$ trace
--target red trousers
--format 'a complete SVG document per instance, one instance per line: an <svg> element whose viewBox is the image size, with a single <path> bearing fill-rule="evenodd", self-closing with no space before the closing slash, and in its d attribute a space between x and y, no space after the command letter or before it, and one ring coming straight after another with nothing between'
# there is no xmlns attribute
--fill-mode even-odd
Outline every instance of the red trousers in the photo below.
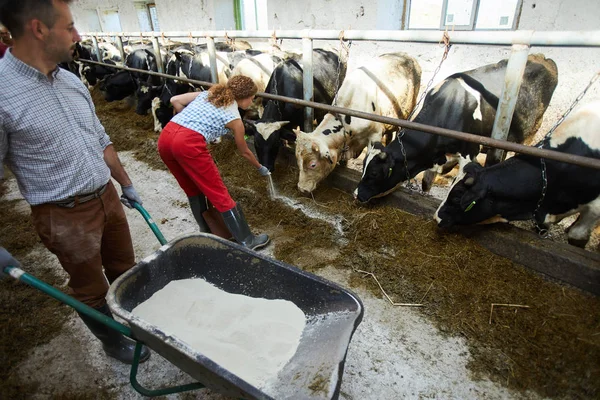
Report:
<svg viewBox="0 0 600 400"><path fill-rule="evenodd" d="M68 285L74 298L92 307L100 307L106 303L105 297L110 284L124 272L135 265L134 253L128 224L124 210L114 185L109 181L106 191L98 198L67 208L48 203L31 207L34 226L44 245L57 256L62 266L70 277Z"/></svg>
<svg viewBox="0 0 600 400"><path fill-rule="evenodd" d="M158 150L161 158L178 182L188 197L204 194L219 212L225 212L235 207L235 203L224 184L214 161L208 150L205 138L197 132L170 121L160 134L158 142Z"/></svg>

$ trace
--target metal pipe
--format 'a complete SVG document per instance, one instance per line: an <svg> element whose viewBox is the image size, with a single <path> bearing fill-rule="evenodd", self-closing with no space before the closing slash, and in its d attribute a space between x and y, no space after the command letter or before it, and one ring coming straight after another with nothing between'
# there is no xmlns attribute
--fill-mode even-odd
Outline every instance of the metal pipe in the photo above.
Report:
<svg viewBox="0 0 600 400"><path fill-rule="evenodd" d="M303 97L305 101L313 101L313 41L309 38L302 38L303 48ZM305 107L304 120L304 132L312 132L313 130L314 109L311 107Z"/></svg>
<svg viewBox="0 0 600 400"><path fill-rule="evenodd" d="M600 30L578 31L547 31L517 30L515 31L461 31L449 32L450 40L454 44L493 45L505 46L516 44L535 46L600 47ZM286 39L300 39L305 37L316 40L339 40L340 30L311 30L307 32L303 30L281 30L273 32L272 30L260 30L256 31L177 31L165 33L165 36L174 37L207 37L222 38L226 36L230 38L271 38L274 33L277 38ZM344 30L344 38L348 40L389 41L427 43L440 43L444 32L432 30ZM125 36L133 36L152 37L162 35L157 32L136 32L134 33L118 33ZM103 37L114 36L116 33L95 32L83 33L83 36L94 36Z"/></svg>
<svg viewBox="0 0 600 400"><path fill-rule="evenodd" d="M97 38L96 36L92 36L92 40L94 48L97 58L97 60L101 62L102 60L101 52L99 47Z"/></svg>
<svg viewBox="0 0 600 400"><path fill-rule="evenodd" d="M518 98L523 76L526 66L530 47L526 45L516 44L512 46L511 54L508 60L505 74L504 83L501 92L499 105L495 115L494 123L491 136L494 139L503 140L507 139L514 112ZM500 149L494 149L489 151L486 158L486 166L494 165L503 160L505 155L504 151Z"/></svg>
<svg viewBox="0 0 600 400"><path fill-rule="evenodd" d="M155 56L157 64L157 68L159 73L164 73L165 69L165 67L163 63L163 58L161 55L160 49L160 45L158 39L158 37L152 37L152 43Z"/></svg>
<svg viewBox="0 0 600 400"><path fill-rule="evenodd" d="M210 67L211 79L213 83L220 83L218 79L217 66L216 54L215 47L214 38L209 36L210 37L206 37L207 43L207 49L210 63Z"/></svg>
<svg viewBox="0 0 600 400"><path fill-rule="evenodd" d="M406 128L480 144L484 146L498 148L508 151L544 158L590 168L600 169L600 160L596 159L558 152L495 139L443 128L436 127L404 120L382 116L354 110L276 95L260 92L256 96L278 101L282 101L305 107L312 107L334 113L339 113L365 119ZM200 81L137 69L118 66L111 66L111 68L126 70L185 82L210 87L213 83ZM94 64L103 64L90 60L81 59L78 61Z"/></svg>
<svg viewBox="0 0 600 400"><path fill-rule="evenodd" d="M116 45L120 53L121 59L122 62L125 63L125 55L122 38L121 36L116 36Z"/></svg>

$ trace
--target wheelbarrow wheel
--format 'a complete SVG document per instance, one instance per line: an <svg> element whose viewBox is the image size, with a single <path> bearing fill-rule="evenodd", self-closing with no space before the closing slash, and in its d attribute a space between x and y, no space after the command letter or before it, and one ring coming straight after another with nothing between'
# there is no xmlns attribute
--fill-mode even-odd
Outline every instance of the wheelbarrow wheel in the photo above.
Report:
<svg viewBox="0 0 600 400"><path fill-rule="evenodd" d="M136 342L104 324L82 313L78 313L82 320L89 329L102 343L103 349L107 355L116 359L126 364L132 364L134 360L134 354ZM139 361L140 364L149 359L150 355L149 349L143 345ZM113 318L108 306L106 304L101 307L95 309L108 317Z"/></svg>

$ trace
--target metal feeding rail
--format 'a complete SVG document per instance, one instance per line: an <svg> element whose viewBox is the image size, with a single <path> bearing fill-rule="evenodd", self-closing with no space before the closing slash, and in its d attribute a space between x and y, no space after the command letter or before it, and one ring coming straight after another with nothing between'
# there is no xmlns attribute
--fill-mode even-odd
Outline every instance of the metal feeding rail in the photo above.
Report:
<svg viewBox="0 0 600 400"><path fill-rule="evenodd" d="M302 106L317 108L330 112L343 114L401 127L458 139L504 150L567 163L590 168L600 169L600 160L586 157L549 150L481 136L423 124L395 118L385 117L369 113L297 99L260 92L256 96L279 101L283 101ZM141 73L203 86L210 87L214 83L183 78L156 72L111 65L112 68ZM106 64L89 60L80 59L79 61L99 65L106 65Z"/></svg>

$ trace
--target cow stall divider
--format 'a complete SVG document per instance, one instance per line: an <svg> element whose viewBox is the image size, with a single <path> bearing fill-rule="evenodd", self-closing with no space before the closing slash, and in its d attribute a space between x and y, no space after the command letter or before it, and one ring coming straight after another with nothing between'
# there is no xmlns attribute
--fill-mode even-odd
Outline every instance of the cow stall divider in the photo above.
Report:
<svg viewBox="0 0 600 400"><path fill-rule="evenodd" d="M585 157L511 142L433 126L396 118L386 117L360 111L277 95L260 92L256 96L277 101L288 102L299 106L317 108L329 112L352 116L392 125L407 129L411 129L461 140L508 151L577 165L582 167L600 169L600 159ZM215 83L189 79L146 70L111 65L111 68L125 70L132 72L141 73L184 82L206 87L211 87ZM83 62L98 65L106 64L89 60L79 59Z"/></svg>
<svg viewBox="0 0 600 400"><path fill-rule="evenodd" d="M582 31L541 31L527 30L505 31L454 31L450 33L442 31L414 30L314 30L301 30L214 31L134 32L94 32L82 33L81 37L91 37L99 56L98 38L110 38L138 36L142 39L149 38L154 46L156 42L160 54L159 38L171 38L206 39L210 62L211 80L217 83L217 68L214 44L214 38L223 38L230 42L236 38L255 39L302 39L304 79L304 100L309 101L313 100L313 90L312 81L313 71L312 58L313 40L335 40L384 41L418 43L443 43L445 35L450 35L452 44L511 46L511 51L492 131L492 139L503 141L507 138L518 96L528 56L531 46L554 47L600 47L600 30ZM494 149L488 152L485 165L492 165L504 159L506 148L491 145ZM312 132L313 110L314 106L305 104L305 132ZM443 135L432 131L422 130L426 132Z"/></svg>

